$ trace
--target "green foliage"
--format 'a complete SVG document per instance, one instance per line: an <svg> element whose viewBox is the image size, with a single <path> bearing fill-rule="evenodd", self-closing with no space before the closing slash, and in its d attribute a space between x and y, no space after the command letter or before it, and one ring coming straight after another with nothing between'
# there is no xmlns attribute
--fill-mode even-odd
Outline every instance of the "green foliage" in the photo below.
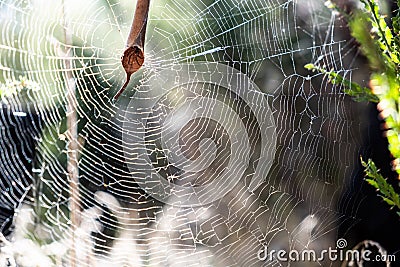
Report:
<svg viewBox="0 0 400 267"><path fill-rule="evenodd" d="M385 58L385 62L389 67L393 67L399 64L399 52L398 47L394 41L394 38L392 33L392 29L389 28L385 20L385 17L379 13L379 7L375 0L360 0L364 5L366 12L359 13L365 15L365 21L371 23L372 27L372 33L376 32L377 38L376 43L379 47L381 51L381 55ZM350 28L352 31L353 35L360 43L362 48L365 47L365 43L356 37L358 33L352 25L353 24L357 23L357 16L352 20L350 22ZM374 39L375 36L373 34L365 39Z"/></svg>
<svg viewBox="0 0 400 267"><path fill-rule="evenodd" d="M360 11L356 11L348 23L352 36L361 44L360 47L361 50L368 60L371 69L379 71L380 70L386 70L387 68L385 61L385 56L380 50L384 45L380 46L375 39L372 33L372 28L371 21L366 13Z"/></svg>
<svg viewBox="0 0 400 267"><path fill-rule="evenodd" d="M368 101L377 103L379 101L378 97L374 94L372 92L369 88L363 87L358 84L346 79L342 76L336 72L332 70L328 71L323 68L316 66L313 64L308 64L303 67L309 70L313 71L317 71L328 76L331 83L337 85L342 85L345 87L344 92L353 97L357 101Z"/></svg>
<svg viewBox="0 0 400 267"><path fill-rule="evenodd" d="M359 84L349 81L333 70L329 71L322 67L316 66L313 64L308 64L304 67L312 71L317 71L328 76L331 83L344 86L344 92L351 96L357 101L366 101L378 103L378 107L385 122L386 134L389 144L389 150L394 158L393 163L394 170L400 175L400 59L400 10L392 19L392 27L389 27L384 16L380 12L379 6L376 0L359 0L364 5L364 9L360 10L356 10L350 14L346 14L338 7L333 3L329 1L327 6L343 14L348 21L348 25L352 35L359 44L362 52L368 60L372 73L370 80L370 88L360 86ZM380 192L380 195L387 204L400 210L400 199L399 195L395 190L379 172L372 159L367 162L362 161L365 171L367 177L366 181ZM400 0L396 3L400 8Z"/></svg>
<svg viewBox="0 0 400 267"><path fill-rule="evenodd" d="M378 106L384 119L388 129L387 134L389 145L389 150L395 159L393 166L400 176L400 167L397 163L400 156L400 80L399 63L400 47L397 39L394 38L393 32L398 32L399 13L394 17L393 21L396 26L391 29L387 24L384 16L380 14L379 7L375 0L360 0L364 5L366 11L356 11L349 21L349 26L352 34L359 43L362 51L367 58L373 71L371 78L370 85L373 94L377 96L379 100ZM370 27L371 31L365 31Z"/></svg>
<svg viewBox="0 0 400 267"><path fill-rule="evenodd" d="M386 179L380 174L374 162L370 158L367 162L361 160L362 164L365 169L366 177L370 177L365 180L375 188L376 188L382 198L385 202L393 207L395 207L400 210L400 199L399 194L396 193L392 185L388 183ZM396 212L400 215L400 212Z"/></svg>

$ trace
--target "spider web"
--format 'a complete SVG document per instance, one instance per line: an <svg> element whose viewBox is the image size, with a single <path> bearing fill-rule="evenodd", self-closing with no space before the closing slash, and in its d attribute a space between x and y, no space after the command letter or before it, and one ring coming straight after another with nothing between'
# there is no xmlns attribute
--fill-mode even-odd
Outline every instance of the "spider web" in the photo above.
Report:
<svg viewBox="0 0 400 267"><path fill-rule="evenodd" d="M34 1L0 0L0 82L15 81L21 76L38 84L41 89L9 98L3 106L1 117L1 195L0 199L2 230L7 233L13 219L15 227L14 240L22 237L41 241L30 261L39 260L41 265L70 266L74 256L77 266L287 266L278 260L260 261L256 253L265 246L276 249L334 248L340 223L356 216L357 207L348 192L353 190L352 178L357 174L358 159L362 146L363 124L359 107L343 94L340 86L332 87L323 75L308 72L303 66L311 62L351 77L357 52L336 17L321 1L269 0L170 1L162 0L151 2L145 49L146 59L143 68L132 76L130 86L116 103L110 101L126 79L120 61L134 12L133 1L96 0L84 1ZM74 190L68 168L71 130L76 128L79 178L79 196L71 197ZM68 96L72 89L76 95L74 105L78 119L68 126ZM315 267L327 263L315 261ZM71 212L72 203L79 208ZM78 221L71 219L74 213Z"/></svg>

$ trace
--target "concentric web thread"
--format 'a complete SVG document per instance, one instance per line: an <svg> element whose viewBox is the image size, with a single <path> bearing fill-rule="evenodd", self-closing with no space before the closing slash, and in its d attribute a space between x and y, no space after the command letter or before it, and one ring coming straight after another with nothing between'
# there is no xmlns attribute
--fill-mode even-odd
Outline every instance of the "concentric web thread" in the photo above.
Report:
<svg viewBox="0 0 400 267"><path fill-rule="evenodd" d="M130 1L99 0L77 1L32 1L0 0L0 79L2 83L24 79L38 83L40 90L7 98L1 113L0 168L1 181L0 220L3 229L9 229L14 219L15 236L39 241L40 260L46 264L70 266L75 259L77 266L238 266L281 266L279 260L260 261L256 253L265 246L284 248L319 248L334 242L339 224L355 216L357 209L346 192L351 190L361 146L363 126L359 107L342 93L340 86L332 87L323 75L308 72L302 66L311 62L338 71L350 78L355 66L356 52L348 36L344 35L336 16L319 0L308 1L252 0L243 1L163 0L151 2L145 50L146 60L143 68L132 76L131 84L115 104L111 100L126 78L120 62L136 3ZM71 198L72 189L67 170L69 133L67 125L67 91L76 90L75 104L78 120L74 126L78 132L79 198ZM71 201L78 205L78 226L71 221Z"/></svg>

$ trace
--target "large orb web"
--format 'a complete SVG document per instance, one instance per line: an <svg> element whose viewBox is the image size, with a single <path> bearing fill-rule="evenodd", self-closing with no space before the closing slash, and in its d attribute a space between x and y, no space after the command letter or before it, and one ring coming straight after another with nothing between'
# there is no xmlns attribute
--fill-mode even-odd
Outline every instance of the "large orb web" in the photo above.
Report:
<svg viewBox="0 0 400 267"><path fill-rule="evenodd" d="M364 128L363 108L342 93L342 86L332 86L323 75L308 72L303 66L310 62L338 71L350 79L357 71L357 52L336 13L326 7L323 0L304 1L288 0L163 0L151 1L146 38L144 66L132 76L130 85L116 103L111 100L126 79L120 60L130 28L136 2L127 0L41 1L0 0L0 83L5 84L25 79L41 88L11 97L4 103L1 115L0 168L1 181L0 214L1 229L9 229L14 211L15 238L29 238L40 253L35 257L50 265L111 266L289 266L276 259L261 261L257 253L264 247L301 250L334 247L340 223L356 218L356 196L345 193L354 190L352 180L356 175ZM71 178L71 166L77 167L79 185ZM304 266L323 266L327 262L317 261ZM76 152L77 160L71 163L71 148Z"/></svg>

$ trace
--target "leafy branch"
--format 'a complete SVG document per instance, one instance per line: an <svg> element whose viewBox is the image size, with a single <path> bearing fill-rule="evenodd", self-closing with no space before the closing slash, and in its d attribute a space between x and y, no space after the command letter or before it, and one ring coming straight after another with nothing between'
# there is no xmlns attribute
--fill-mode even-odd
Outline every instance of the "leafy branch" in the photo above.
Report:
<svg viewBox="0 0 400 267"><path fill-rule="evenodd" d="M393 207L395 207L400 210L400 199L399 194L396 193L392 185L388 183L386 179L380 174L378 169L373 161L370 158L367 163L361 159L362 164L365 169L366 176L370 178L365 179L370 185L377 189L380 194L380 197L388 204ZM400 217L400 211L396 212Z"/></svg>
<svg viewBox="0 0 400 267"><path fill-rule="evenodd" d="M385 20L385 16L381 15L379 6L376 0L359 0L364 6L364 10L356 10L350 14L347 14L336 5L328 0L328 7L343 14L348 23L351 34L360 45L360 49L367 59L373 72L370 79L369 88L361 86L344 78L334 70L328 71L323 67L317 66L311 63L304 66L305 68L312 71L317 71L322 74L327 75L331 84L342 85L345 93L351 96L357 101L366 101L378 103L378 108L385 122L386 131L386 135L389 145L389 150L394 159L392 162L393 169L400 175L400 59L400 10L392 19L392 27L389 27ZM400 210L400 197L391 184L380 174L378 169L373 161L369 158L368 162L361 161L367 177L366 180L370 185L377 189L381 197L387 204ZM400 0L396 3L400 8Z"/></svg>
<svg viewBox="0 0 400 267"><path fill-rule="evenodd" d="M376 0L360 0L364 5L368 15L369 15L369 21L371 22L373 29L377 29L379 38L377 42L384 55L388 54L389 58L388 63L399 64L399 59L398 54L400 53L396 49L393 36L392 31L388 26L385 20L385 16L380 15L379 11L379 7L375 1Z"/></svg>
<svg viewBox="0 0 400 267"><path fill-rule="evenodd" d="M369 88L360 86L360 85L345 78L333 70L329 71L321 67L316 66L310 63L304 66L305 68L314 72L316 71L326 75L331 83L335 85L342 85L345 87L344 92L354 98L354 100L361 102L362 101L368 101L376 103L379 101L378 97L374 94L372 92Z"/></svg>

